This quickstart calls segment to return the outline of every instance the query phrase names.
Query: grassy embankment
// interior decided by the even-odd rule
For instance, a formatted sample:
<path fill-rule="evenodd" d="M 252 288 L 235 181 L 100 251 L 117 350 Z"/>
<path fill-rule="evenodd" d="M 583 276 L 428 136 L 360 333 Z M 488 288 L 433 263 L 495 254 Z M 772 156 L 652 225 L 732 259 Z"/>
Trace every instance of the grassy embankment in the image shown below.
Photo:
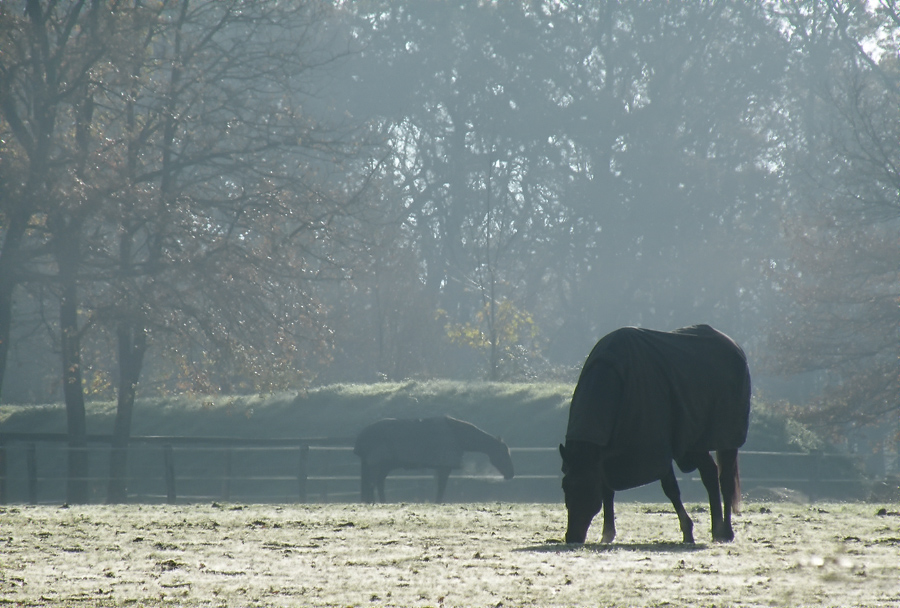
<path fill-rule="evenodd" d="M 447 381 L 410 382 L 359 385 L 342 384 L 310 389 L 299 393 L 285 393 L 257 396 L 182 396 L 138 400 L 134 416 L 132 435 L 182 435 L 268 438 L 277 437 L 352 437 L 367 424 L 384 417 L 423 417 L 445 414 L 469 421 L 492 433 L 500 435 L 512 446 L 554 446 L 563 440 L 572 386 L 567 384 L 466 383 Z M 821 440 L 798 424 L 781 418 L 769 408 L 755 403 L 747 449 L 802 452 L 825 447 Z M 0 406 L 0 431 L 64 432 L 66 421 L 62 404 Z M 102 434 L 111 432 L 115 413 L 115 402 L 94 402 L 88 404 L 88 432 Z"/>

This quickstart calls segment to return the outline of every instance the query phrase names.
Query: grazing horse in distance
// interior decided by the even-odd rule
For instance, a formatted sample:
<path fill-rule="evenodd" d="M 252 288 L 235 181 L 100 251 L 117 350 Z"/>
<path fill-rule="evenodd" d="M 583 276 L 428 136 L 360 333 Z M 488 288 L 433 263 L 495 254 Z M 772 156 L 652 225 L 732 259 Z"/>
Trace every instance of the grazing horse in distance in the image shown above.
<path fill-rule="evenodd" d="M 364 428 L 357 437 L 353 453 L 361 458 L 361 501 L 375 503 L 375 489 L 380 501 L 384 502 L 384 486 L 387 475 L 396 468 L 411 469 L 427 468 L 435 469 L 437 481 L 436 503 L 442 503 L 450 471 L 461 467 L 462 454 L 469 451 L 484 453 L 507 480 L 514 476 L 513 465 L 508 447 L 502 440 L 487 433 L 470 423 L 446 416 L 421 419 L 383 419 Z"/>
<path fill-rule="evenodd" d="M 683 506 L 672 462 L 685 472 L 698 470 L 709 497 L 713 540 L 732 541 L 731 511 L 738 512 L 740 493 L 737 455 L 747 436 L 750 407 L 750 376 L 745 353 L 732 339 L 705 324 L 667 332 L 626 327 L 610 333 L 598 342 L 585 362 L 571 402 L 565 445 L 559 447 L 563 463 L 563 488 L 568 515 L 566 543 L 584 543 L 592 519 L 602 509 L 604 513 L 602 542 L 609 543 L 615 538 L 613 498 L 615 491 L 636 487 L 659 480 L 678 515 L 684 543 L 693 543 L 693 524 Z M 717 452 L 718 466 L 709 453 Z"/>

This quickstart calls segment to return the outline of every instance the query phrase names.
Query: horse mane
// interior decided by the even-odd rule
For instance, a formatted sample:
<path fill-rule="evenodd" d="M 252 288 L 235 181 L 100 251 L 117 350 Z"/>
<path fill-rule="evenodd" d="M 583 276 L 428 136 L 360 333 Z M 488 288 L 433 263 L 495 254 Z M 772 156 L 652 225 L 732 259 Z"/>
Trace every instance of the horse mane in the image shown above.
<path fill-rule="evenodd" d="M 451 432 L 462 449 L 467 450 L 477 451 L 489 454 L 507 448 L 506 444 L 498 437 L 496 437 L 484 431 L 475 425 L 446 415 L 444 418 Z"/>
<path fill-rule="evenodd" d="M 496 468 L 508 479 L 514 477 L 514 467 L 508 446 L 503 440 L 484 431 L 473 424 L 446 416 L 445 420 L 446 424 L 461 450 L 478 452 L 486 454 L 495 468 Z"/>

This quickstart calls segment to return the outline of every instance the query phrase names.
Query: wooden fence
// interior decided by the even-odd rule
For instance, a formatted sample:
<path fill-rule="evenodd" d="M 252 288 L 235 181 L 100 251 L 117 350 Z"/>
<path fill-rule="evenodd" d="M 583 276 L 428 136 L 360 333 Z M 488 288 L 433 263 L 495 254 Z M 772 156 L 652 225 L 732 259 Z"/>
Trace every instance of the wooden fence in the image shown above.
<path fill-rule="evenodd" d="M 187 437 L 137 436 L 130 439 L 127 487 L 129 502 L 160 503 L 184 503 L 210 501 L 277 502 L 351 502 L 359 499 L 359 461 L 352 453 L 352 437 L 257 439 L 225 437 Z M 852 499 L 865 497 L 868 485 L 846 455 L 742 451 L 740 464 L 744 491 L 759 487 L 789 488 L 809 495 Z M 462 469 L 451 476 L 446 498 L 452 501 L 480 501 L 487 500 L 549 502 L 561 501 L 559 457 L 555 447 L 511 447 L 517 476 L 504 483 L 482 455 L 467 455 Z M 0 433 L 0 503 L 59 503 L 65 500 L 66 466 L 69 450 L 66 434 Z M 89 460 L 91 502 L 106 502 L 111 437 L 106 435 L 87 436 Z M 433 476 L 424 472 L 404 473 L 399 471 L 388 479 L 388 499 L 395 501 L 433 500 L 435 490 Z M 696 473 L 679 476 L 685 500 L 705 501 L 705 492 Z M 637 499 L 666 500 L 657 486 L 631 491 Z"/>
<path fill-rule="evenodd" d="M 133 436 L 129 443 L 129 476 L 126 486 L 138 488 L 137 499 L 174 504 L 179 500 L 178 486 L 198 481 L 218 481 L 222 490 L 214 495 L 224 500 L 231 499 L 233 483 L 241 479 L 251 479 L 294 484 L 293 498 L 302 502 L 307 500 L 308 466 L 310 450 L 328 450 L 335 446 L 346 451 L 352 440 L 348 438 L 299 438 L 263 439 L 223 437 L 147 436 Z M 31 504 L 62 498 L 65 482 L 65 462 L 72 448 L 88 452 L 90 476 L 86 479 L 92 487 L 92 495 L 102 502 L 108 477 L 99 472 L 108 470 L 112 436 L 88 434 L 85 448 L 68 447 L 68 436 L 63 433 L 0 433 L 0 505 L 12 502 L 27 502 Z M 292 474 L 283 472 L 284 466 L 275 474 L 264 470 L 241 477 L 235 468 L 234 453 L 245 454 L 253 452 L 268 453 L 272 458 L 289 459 L 293 468 Z M 144 486 L 155 481 L 161 481 L 164 493 L 147 493 Z M 203 495 L 187 492 L 186 499 L 205 499 L 211 496 L 208 491 Z M 38 445 L 42 447 L 41 470 L 38 465 Z"/>

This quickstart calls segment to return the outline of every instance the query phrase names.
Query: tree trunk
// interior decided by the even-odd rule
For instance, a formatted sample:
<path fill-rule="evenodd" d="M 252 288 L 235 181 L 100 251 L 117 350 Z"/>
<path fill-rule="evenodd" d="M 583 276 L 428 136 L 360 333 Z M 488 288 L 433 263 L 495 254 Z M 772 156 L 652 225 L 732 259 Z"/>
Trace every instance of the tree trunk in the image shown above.
<path fill-rule="evenodd" d="M 19 263 L 21 243 L 26 231 L 28 219 L 28 213 L 20 212 L 11 214 L 11 220 L 7 229 L 0 254 L 0 398 L 2 398 L 2 391 L 10 342 L 12 321 L 13 293 L 18 281 Z"/>
<path fill-rule="evenodd" d="M 119 372 L 118 401 L 110 457 L 110 472 L 107 501 L 111 504 L 126 502 L 127 490 L 126 484 L 128 449 L 137 386 L 147 346 L 147 334 L 143 327 L 134 323 L 124 322 L 119 325 L 117 332 Z"/>
<path fill-rule="evenodd" d="M 73 270 L 69 268 L 62 272 L 63 294 L 60 302 L 61 344 L 63 371 L 63 390 L 66 408 L 69 444 L 67 490 L 67 502 L 71 504 L 87 503 L 88 499 L 88 459 L 86 439 L 86 417 L 80 356 L 80 335 L 77 316 L 78 312 L 77 283 Z"/>

